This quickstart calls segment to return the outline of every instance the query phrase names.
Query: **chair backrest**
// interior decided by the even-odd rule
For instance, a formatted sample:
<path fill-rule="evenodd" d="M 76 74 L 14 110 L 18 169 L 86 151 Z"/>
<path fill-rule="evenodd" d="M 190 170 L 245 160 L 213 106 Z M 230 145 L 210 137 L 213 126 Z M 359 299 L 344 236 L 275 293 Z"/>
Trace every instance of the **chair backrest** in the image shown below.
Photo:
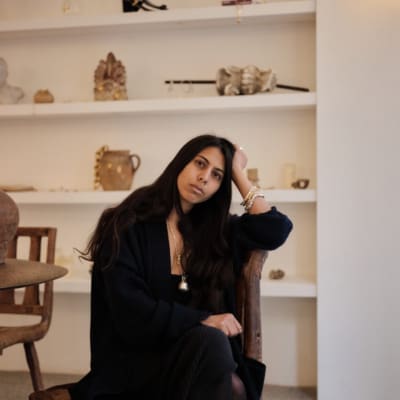
<path fill-rule="evenodd" d="M 38 315 L 42 317 L 42 323 L 50 324 L 52 308 L 53 290 L 53 282 L 51 281 L 44 284 L 43 301 L 40 301 L 39 284 L 29 286 L 25 287 L 22 303 L 16 303 L 14 289 L 0 290 L 0 313 Z M 34 261 L 42 261 L 42 240 L 47 237 L 47 243 L 43 257 L 43 261 L 50 264 L 54 264 L 55 254 L 55 246 L 57 229 L 52 227 L 19 227 L 15 236 L 9 244 L 7 258 L 17 258 L 18 254 L 18 240 L 23 237 L 27 237 L 30 239 L 29 248 L 29 260 Z"/>
<path fill-rule="evenodd" d="M 243 351 L 246 356 L 261 361 L 262 359 L 262 341 L 261 322 L 260 299 L 260 282 L 262 269 L 268 254 L 266 250 L 253 250 L 250 254 L 249 260 L 244 266 L 241 277 L 238 281 L 237 288 L 237 310 L 239 318 L 243 328 Z"/>

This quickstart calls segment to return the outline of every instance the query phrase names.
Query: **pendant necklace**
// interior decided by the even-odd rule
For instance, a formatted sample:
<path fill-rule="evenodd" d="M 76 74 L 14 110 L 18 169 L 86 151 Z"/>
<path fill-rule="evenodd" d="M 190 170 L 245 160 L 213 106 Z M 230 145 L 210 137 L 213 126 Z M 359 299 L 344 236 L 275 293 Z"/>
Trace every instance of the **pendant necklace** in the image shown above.
<path fill-rule="evenodd" d="M 178 286 L 178 289 L 185 292 L 189 291 L 189 287 L 186 274 L 183 273 L 182 260 L 182 254 L 181 252 L 177 252 L 176 243 L 177 242 L 175 234 L 167 218 L 167 222 L 166 220 L 168 230 L 171 232 L 173 248 L 173 262 L 176 261 L 176 263 L 180 268 L 182 271 L 181 280 Z"/>

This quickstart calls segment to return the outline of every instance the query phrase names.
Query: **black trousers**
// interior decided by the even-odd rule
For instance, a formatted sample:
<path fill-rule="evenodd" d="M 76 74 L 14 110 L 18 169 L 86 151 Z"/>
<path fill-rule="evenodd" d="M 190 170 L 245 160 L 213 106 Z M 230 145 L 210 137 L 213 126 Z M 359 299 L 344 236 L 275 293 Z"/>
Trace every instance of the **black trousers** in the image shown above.
<path fill-rule="evenodd" d="M 232 383 L 232 376 L 237 366 L 234 360 L 229 340 L 225 334 L 218 329 L 200 325 L 189 330 L 176 342 L 161 355 L 161 372 L 154 382 L 141 393 L 127 393 L 116 395 L 99 396 L 95 400 L 134 400 L 138 399 L 161 400 L 233 400 Z"/>

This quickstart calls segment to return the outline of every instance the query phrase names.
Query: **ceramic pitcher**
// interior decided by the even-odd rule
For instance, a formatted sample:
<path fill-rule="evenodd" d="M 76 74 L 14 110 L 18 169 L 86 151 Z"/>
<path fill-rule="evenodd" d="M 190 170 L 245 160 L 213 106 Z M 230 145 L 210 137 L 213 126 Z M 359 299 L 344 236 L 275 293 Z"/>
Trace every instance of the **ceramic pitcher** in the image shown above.
<path fill-rule="evenodd" d="M 131 188 L 134 176 L 141 163 L 140 157 L 136 154 L 130 154 L 130 150 L 104 150 L 98 160 L 97 171 L 100 184 L 104 190 L 128 190 Z"/>

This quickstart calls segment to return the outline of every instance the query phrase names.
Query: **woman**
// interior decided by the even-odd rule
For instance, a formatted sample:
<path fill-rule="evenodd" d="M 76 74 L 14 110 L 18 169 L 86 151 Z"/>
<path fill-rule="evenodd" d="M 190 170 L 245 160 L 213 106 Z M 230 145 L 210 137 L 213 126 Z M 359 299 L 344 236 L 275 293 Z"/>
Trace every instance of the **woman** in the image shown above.
<path fill-rule="evenodd" d="M 256 248 L 271 250 L 283 244 L 292 228 L 290 220 L 265 201 L 261 192 L 252 187 L 244 171 L 247 161 L 245 153 L 227 140 L 213 135 L 202 135 L 191 140 L 183 146 L 161 175 L 153 184 L 136 190 L 118 206 L 105 210 L 84 254 L 85 259 L 93 261 L 91 311 L 91 371 L 71 391 L 72 399 L 164 399 L 178 400 L 191 399 L 254 399 L 258 397 L 240 351 L 239 335 L 242 329 L 234 314 L 234 283 L 249 250 Z M 229 215 L 232 180 L 240 191 L 246 211 L 242 217 Z"/>

